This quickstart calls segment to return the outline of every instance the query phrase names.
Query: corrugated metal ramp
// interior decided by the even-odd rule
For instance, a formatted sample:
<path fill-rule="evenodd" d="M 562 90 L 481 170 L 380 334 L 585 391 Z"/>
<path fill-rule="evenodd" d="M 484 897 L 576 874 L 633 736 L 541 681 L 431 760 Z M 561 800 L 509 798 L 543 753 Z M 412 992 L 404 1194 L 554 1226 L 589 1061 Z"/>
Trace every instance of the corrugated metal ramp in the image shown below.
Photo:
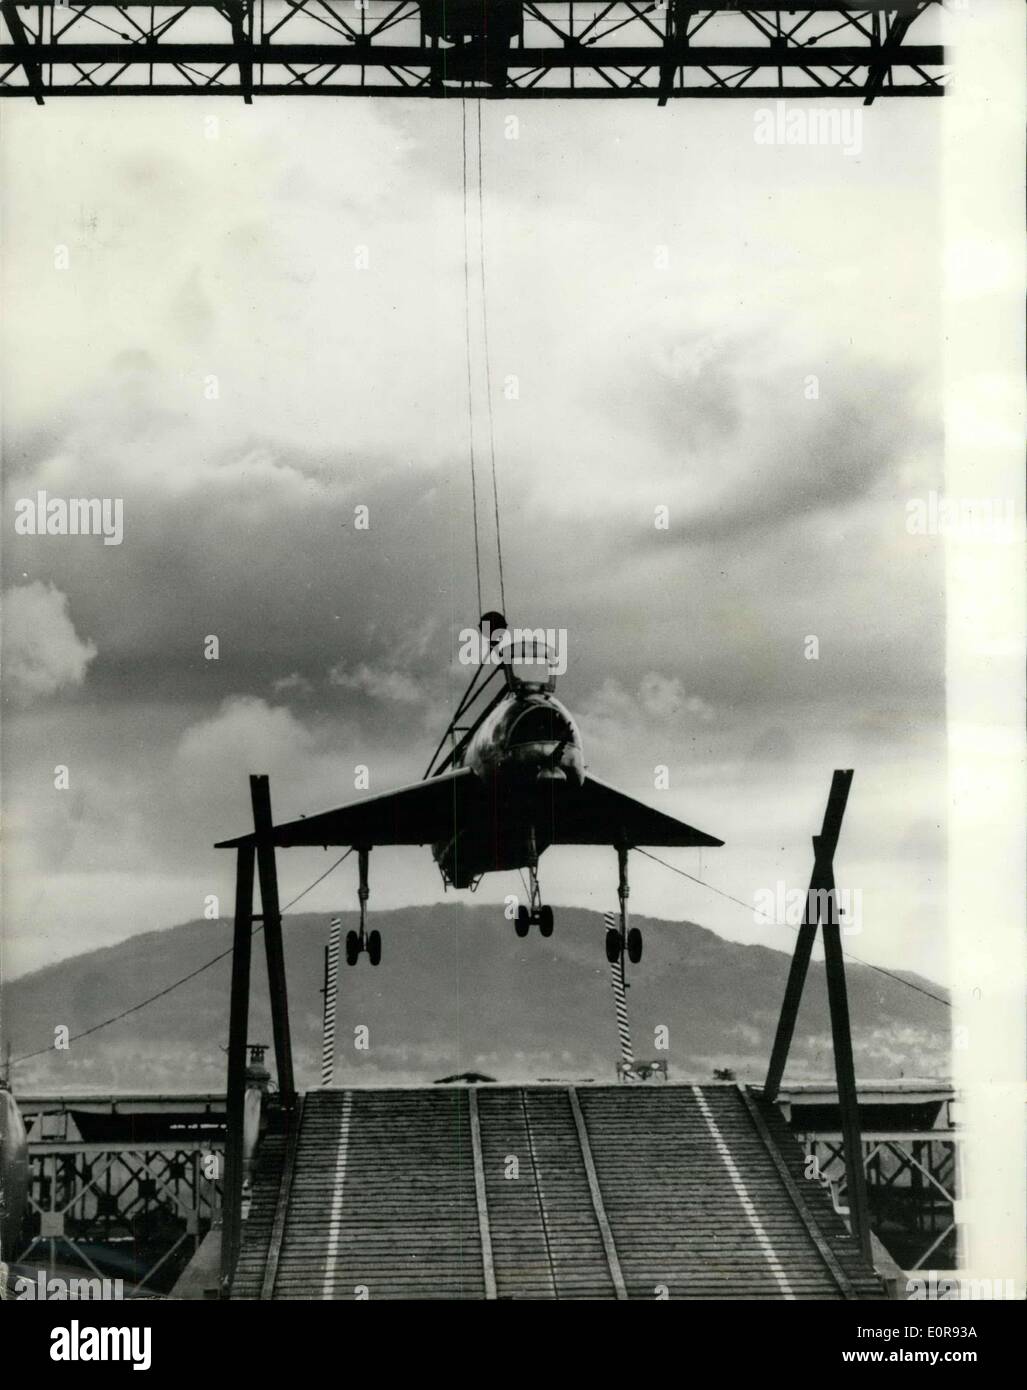
<path fill-rule="evenodd" d="M 232 1297 L 246 1299 L 482 1299 L 824 1299 L 884 1297 L 881 1282 L 866 1265 L 821 1184 L 805 1179 L 802 1155 L 778 1111 L 733 1085 L 501 1087 L 321 1091 L 308 1093 L 292 1139 L 272 1133 L 262 1141 Z"/>

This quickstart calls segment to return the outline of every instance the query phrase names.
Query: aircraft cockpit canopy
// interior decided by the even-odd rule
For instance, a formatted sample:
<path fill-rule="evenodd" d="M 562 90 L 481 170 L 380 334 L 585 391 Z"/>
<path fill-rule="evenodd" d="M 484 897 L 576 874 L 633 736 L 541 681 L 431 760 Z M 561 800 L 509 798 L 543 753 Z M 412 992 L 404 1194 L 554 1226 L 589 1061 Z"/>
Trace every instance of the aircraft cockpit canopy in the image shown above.
<path fill-rule="evenodd" d="M 526 636 L 513 639 L 501 654 L 507 687 L 520 693 L 555 692 L 557 672 L 559 668 L 557 655 L 541 636 Z"/>

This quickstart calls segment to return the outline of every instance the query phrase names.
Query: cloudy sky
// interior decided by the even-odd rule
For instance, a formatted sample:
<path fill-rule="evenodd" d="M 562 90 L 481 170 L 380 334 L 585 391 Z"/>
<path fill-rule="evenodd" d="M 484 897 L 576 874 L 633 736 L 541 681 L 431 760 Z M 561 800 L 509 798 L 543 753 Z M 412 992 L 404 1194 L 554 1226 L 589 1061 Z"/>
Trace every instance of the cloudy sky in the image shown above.
<path fill-rule="evenodd" d="M 229 910 L 233 865 L 211 843 L 248 827 L 248 771 L 268 771 L 279 819 L 350 800 L 356 764 L 369 766 L 373 791 L 419 778 L 457 692 L 456 634 L 477 617 L 469 507 L 459 104 L 271 101 L 255 104 L 176 102 L 12 104 L 4 110 L 5 682 L 5 971 L 10 977 L 66 955 L 200 915 L 210 892 Z M 492 380 L 510 621 L 567 629 L 570 665 L 558 691 L 579 718 L 591 771 L 725 839 L 721 851 L 667 851 L 667 858 L 748 903 L 758 889 L 805 886 L 832 767 L 857 769 L 838 862 L 839 884 L 862 891 L 862 931 L 847 942 L 853 955 L 946 980 L 943 540 L 906 534 L 906 501 L 941 489 L 939 102 L 881 103 L 862 111 L 861 149 L 758 144 L 755 104 L 520 103 L 516 133 L 499 105 L 484 105 L 485 241 Z M 789 930 L 756 926 L 750 911 L 641 859 L 633 867 L 633 903 L 647 914 L 696 920 L 731 938 L 788 947 Z M 37 493 L 123 499 L 124 541 L 14 534 L 13 503 Z M 552 850 L 542 862 L 546 898 L 603 910 L 616 904 L 613 852 Z M 434 901 L 443 893 L 427 849 L 375 853 L 372 906 Z M 476 225 L 472 222 L 471 307 L 479 461 L 487 456 Z M 303 902 L 309 911 L 353 905 L 355 872 L 349 863 Z M 320 852 L 290 851 L 280 869 L 286 900 L 331 861 Z M 498 901 L 518 885 L 514 875 L 485 880 L 478 896 Z M 498 601 L 486 530 L 486 605 Z M 670 768 L 669 789 L 653 788 L 657 765 Z M 219 638 L 219 660 L 203 659 L 209 634 Z"/>

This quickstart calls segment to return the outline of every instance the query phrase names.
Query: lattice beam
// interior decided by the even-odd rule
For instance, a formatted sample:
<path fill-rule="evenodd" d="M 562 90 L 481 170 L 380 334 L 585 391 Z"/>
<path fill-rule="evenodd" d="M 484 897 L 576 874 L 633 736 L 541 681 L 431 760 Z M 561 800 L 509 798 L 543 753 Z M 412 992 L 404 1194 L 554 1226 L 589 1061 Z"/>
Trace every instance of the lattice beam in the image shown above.
<path fill-rule="evenodd" d="M 933 32 L 942 0 L 865 0 L 857 6 L 813 0 L 789 7 L 736 1 L 703 7 L 680 0 L 354 0 L 231 0 L 182 4 L 4 3 L 0 3 L 0 96 L 43 99 L 58 96 L 221 95 L 251 100 L 259 95 L 618 99 L 724 98 L 860 98 L 942 95 L 946 75 L 944 51 Z"/>

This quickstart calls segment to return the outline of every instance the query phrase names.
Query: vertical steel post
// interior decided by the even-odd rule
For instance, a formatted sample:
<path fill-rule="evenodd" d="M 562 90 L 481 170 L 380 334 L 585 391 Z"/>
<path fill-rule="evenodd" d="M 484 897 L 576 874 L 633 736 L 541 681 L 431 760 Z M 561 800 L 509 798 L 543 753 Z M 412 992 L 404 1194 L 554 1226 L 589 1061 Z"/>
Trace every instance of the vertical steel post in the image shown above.
<path fill-rule="evenodd" d="M 272 838 L 272 818 L 268 776 L 251 774 L 250 785 L 257 844 L 257 856 L 276 1067 L 281 1105 L 290 1111 L 296 1102 L 286 979 L 274 844 Z"/>
<path fill-rule="evenodd" d="M 231 985 L 226 1110 L 225 1172 L 223 1194 L 221 1265 L 222 1292 L 227 1295 L 240 1244 L 243 1177 L 244 1105 L 245 1098 L 253 908 L 254 863 L 255 851 L 251 842 L 238 846 Z"/>

